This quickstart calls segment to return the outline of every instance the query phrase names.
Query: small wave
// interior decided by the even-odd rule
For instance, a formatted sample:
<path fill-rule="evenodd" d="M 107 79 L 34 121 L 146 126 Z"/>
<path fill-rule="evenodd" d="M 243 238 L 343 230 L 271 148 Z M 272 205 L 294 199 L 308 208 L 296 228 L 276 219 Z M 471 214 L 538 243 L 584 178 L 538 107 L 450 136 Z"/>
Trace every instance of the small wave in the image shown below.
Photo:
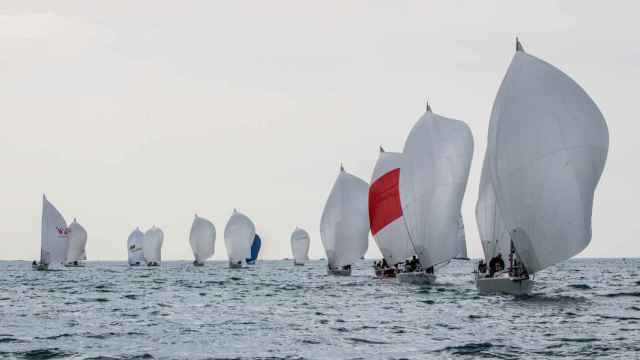
<path fill-rule="evenodd" d="M 61 338 L 72 337 L 76 335 L 68 333 L 64 333 L 62 334 L 49 336 L 47 337 L 36 337 L 36 339 L 51 340 L 56 340 Z"/>
<path fill-rule="evenodd" d="M 481 343 L 468 343 L 463 345 L 446 347 L 436 352 L 448 352 L 454 355 L 469 355 L 480 354 L 485 352 L 494 347 L 494 345 L 488 342 Z"/>
<path fill-rule="evenodd" d="M 110 301 L 109 299 L 105 298 L 80 298 L 79 300 L 83 302 L 106 302 Z"/>
<path fill-rule="evenodd" d="M 611 297 L 640 297 L 640 292 L 621 292 L 619 293 L 608 293 L 600 296 Z"/>
<path fill-rule="evenodd" d="M 27 341 L 10 336 L 4 337 L 0 337 L 0 344 L 5 343 L 26 343 Z"/>
<path fill-rule="evenodd" d="M 592 287 L 586 284 L 571 284 L 567 286 L 575 289 L 584 290 L 588 290 L 592 289 Z"/>
<path fill-rule="evenodd" d="M 640 317 L 636 317 L 612 316 L 602 315 L 601 318 L 606 319 L 610 319 L 626 321 L 636 321 L 640 320 Z"/>
<path fill-rule="evenodd" d="M 127 294 L 122 297 L 123 298 L 124 298 L 128 299 L 133 300 L 137 299 L 138 295 L 132 294 Z"/>
<path fill-rule="evenodd" d="M 62 350 L 58 348 L 50 348 L 46 349 L 37 349 L 21 352 L 14 352 L 12 355 L 26 359 L 33 360 L 41 360 L 61 358 L 65 358 L 70 357 L 75 355 L 75 353 L 70 352 Z"/>
<path fill-rule="evenodd" d="M 379 341 L 366 339 L 354 337 L 345 338 L 354 343 L 374 344 L 379 345 L 386 344 L 390 344 L 387 342 Z"/>
<path fill-rule="evenodd" d="M 595 342 L 599 340 L 595 338 L 559 338 L 558 341 L 567 342 L 586 343 Z"/>

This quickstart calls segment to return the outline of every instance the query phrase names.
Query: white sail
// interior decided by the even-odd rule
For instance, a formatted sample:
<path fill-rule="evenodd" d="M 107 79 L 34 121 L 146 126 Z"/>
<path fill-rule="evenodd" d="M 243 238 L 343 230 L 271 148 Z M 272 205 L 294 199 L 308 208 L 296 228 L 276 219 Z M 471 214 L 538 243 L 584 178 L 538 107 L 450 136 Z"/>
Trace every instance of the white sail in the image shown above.
<path fill-rule="evenodd" d="M 308 261 L 308 254 L 310 243 L 310 237 L 307 231 L 303 229 L 296 227 L 291 236 L 291 246 L 294 262 L 298 264 L 304 264 L 307 259 Z"/>
<path fill-rule="evenodd" d="M 214 225 L 207 219 L 200 217 L 196 214 L 194 218 L 190 232 L 189 240 L 194 256 L 196 262 L 203 263 L 214 254 L 215 250 L 216 231 Z"/>
<path fill-rule="evenodd" d="M 512 239 L 516 252 L 530 273 L 535 272 L 576 255 L 589 244 L 591 237 L 591 220 L 594 192 L 603 170 L 608 151 L 609 139 L 606 123 L 597 106 L 581 87 L 559 69 L 523 51 L 519 43 L 519 49 L 512 60 L 495 99 L 490 121 L 485 170 L 489 172 L 501 218 Z"/>
<path fill-rule="evenodd" d="M 339 267 L 353 264 L 364 255 L 368 247 L 369 222 L 368 217 L 368 184 L 361 179 L 348 173 L 342 167 L 334 184 L 323 211 L 320 226 L 321 239 L 327 255 L 328 262 L 331 267 Z"/>
<path fill-rule="evenodd" d="M 69 244 L 66 258 L 66 262 L 69 263 L 82 260 L 86 260 L 86 254 L 85 250 L 87 241 L 87 233 L 85 229 L 79 224 L 75 218 L 68 228 L 69 230 Z"/>
<path fill-rule="evenodd" d="M 485 155 L 480 182 L 479 197 L 476 206 L 476 219 L 478 227 L 486 262 L 488 263 L 491 259 L 499 254 L 506 258 L 510 251 L 510 238 L 509 233 L 505 226 L 497 203 L 496 194 L 491 179 L 491 175 L 487 168 L 488 162 Z"/>
<path fill-rule="evenodd" d="M 458 220 L 461 210 L 461 205 L 467 183 L 473 151 L 473 141 L 470 129 L 464 122 L 436 115 L 428 108 L 426 112 L 413 127 L 405 143 L 403 167 L 400 176 L 400 191 L 403 214 L 420 261 L 425 268 L 448 261 L 457 255 Z"/>
<path fill-rule="evenodd" d="M 247 216 L 235 210 L 226 225 L 224 235 L 225 243 L 229 260 L 232 263 L 236 263 L 244 261 L 250 251 L 255 235 L 255 225 Z"/>
<path fill-rule="evenodd" d="M 145 232 L 143 240 L 143 250 L 145 261 L 148 263 L 161 263 L 161 249 L 163 241 L 163 233 L 161 229 L 155 226 Z"/>
<path fill-rule="evenodd" d="M 143 244 L 144 238 L 144 234 L 137 226 L 136 229 L 129 235 L 127 243 L 128 251 L 128 259 L 129 265 L 139 265 L 143 264 L 145 260 L 144 257 Z"/>
<path fill-rule="evenodd" d="M 461 213 L 458 219 L 457 247 L 458 245 L 455 258 L 460 259 L 464 259 L 468 258 L 467 252 L 466 241 L 464 221 Z"/>
<path fill-rule="evenodd" d="M 63 263 L 66 259 L 69 243 L 68 228 L 65 220 L 59 211 L 48 201 L 48 200 L 43 194 L 43 202 L 41 228 L 41 255 L 40 264 L 47 264 Z"/>
<path fill-rule="evenodd" d="M 379 156 L 373 172 L 368 200 L 369 212 L 369 219 L 371 232 L 383 256 L 390 265 L 401 263 L 415 255 L 414 249 L 402 211 L 399 188 L 399 182 L 402 160 L 402 153 L 386 152 L 381 148 Z"/>

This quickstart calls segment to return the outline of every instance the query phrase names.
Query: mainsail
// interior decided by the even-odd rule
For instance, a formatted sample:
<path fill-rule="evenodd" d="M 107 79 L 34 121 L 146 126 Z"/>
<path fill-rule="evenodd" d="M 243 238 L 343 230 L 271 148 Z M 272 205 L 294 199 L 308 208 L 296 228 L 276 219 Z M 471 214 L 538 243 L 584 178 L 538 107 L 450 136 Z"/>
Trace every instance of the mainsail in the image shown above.
<path fill-rule="evenodd" d="M 59 263 L 63 263 L 66 259 L 69 243 L 68 228 L 65 220 L 59 211 L 47 199 L 43 194 L 43 202 L 41 226 L 41 254 L 40 263 L 44 265 Z"/>
<path fill-rule="evenodd" d="M 71 263 L 82 260 L 86 260 L 86 254 L 85 249 L 87 241 L 87 233 L 85 229 L 79 224 L 75 218 L 69 226 L 68 230 L 69 240 L 69 244 L 66 259 L 66 263 Z"/>
<path fill-rule="evenodd" d="M 481 189 L 478 207 L 485 208 L 480 202 L 495 196 L 497 218 L 508 232 L 519 257 L 531 274 L 575 255 L 588 246 L 591 239 L 591 220 L 594 192 L 602 173 L 608 152 L 609 138 L 606 122 L 597 106 L 585 91 L 567 75 L 552 65 L 525 52 L 519 42 L 516 53 L 503 80 L 495 100 L 491 116 L 483 176 L 486 184 Z M 488 225 L 478 220 L 483 234 L 491 233 L 481 228 Z M 494 195 L 485 195 L 487 189 L 493 190 Z"/>
<path fill-rule="evenodd" d="M 399 183 L 402 159 L 402 153 L 386 152 L 380 147 L 380 153 L 372 175 L 368 198 L 370 230 L 381 252 L 388 264 L 392 265 L 403 262 L 407 259 L 412 257 L 415 253 L 408 231 L 407 225 L 404 219 L 400 200 Z"/>
<path fill-rule="evenodd" d="M 350 265 L 363 256 L 368 248 L 368 240 L 369 226 L 367 205 L 368 201 L 368 184 L 361 179 L 348 173 L 342 167 L 334 184 L 323 211 L 320 226 L 321 239 L 327 255 L 330 267 L 338 267 Z"/>
<path fill-rule="evenodd" d="M 251 245 L 255 236 L 255 225 L 247 216 L 235 210 L 226 225 L 224 235 L 229 261 L 235 263 L 243 261 L 250 252 Z"/>
<path fill-rule="evenodd" d="M 403 154 L 404 158 L 400 179 L 400 193 L 403 214 L 412 240 L 421 263 L 425 268 L 448 261 L 456 256 L 458 251 L 458 220 L 461 210 L 461 205 L 467 183 L 473 151 L 473 141 L 470 129 L 464 122 L 443 117 L 434 113 L 427 106 L 427 111 L 413 127 L 405 143 Z"/>
<path fill-rule="evenodd" d="M 163 234 L 162 230 L 154 225 L 151 229 L 147 230 L 144 235 L 143 244 L 143 250 L 145 261 L 148 263 L 160 263 L 161 259 L 161 249 L 163 241 Z"/>
<path fill-rule="evenodd" d="M 262 240 L 261 240 L 260 236 L 256 233 L 253 240 L 251 245 L 249 257 L 245 259 L 248 264 L 255 264 L 256 261 L 258 257 L 261 247 Z"/>
<path fill-rule="evenodd" d="M 128 251 L 128 261 L 130 265 L 141 265 L 145 261 L 144 257 L 143 246 L 144 234 L 137 226 L 136 229 L 129 235 L 127 243 Z"/>
<path fill-rule="evenodd" d="M 310 237 L 307 231 L 303 229 L 296 227 L 291 236 L 291 246 L 294 262 L 298 264 L 304 264 L 307 259 L 308 261 L 308 254 L 310 243 Z"/>
<path fill-rule="evenodd" d="M 212 222 L 202 217 L 200 217 L 196 214 L 194 218 L 190 232 L 189 240 L 194 256 L 196 263 L 203 263 L 214 254 L 215 250 L 216 230 Z"/>

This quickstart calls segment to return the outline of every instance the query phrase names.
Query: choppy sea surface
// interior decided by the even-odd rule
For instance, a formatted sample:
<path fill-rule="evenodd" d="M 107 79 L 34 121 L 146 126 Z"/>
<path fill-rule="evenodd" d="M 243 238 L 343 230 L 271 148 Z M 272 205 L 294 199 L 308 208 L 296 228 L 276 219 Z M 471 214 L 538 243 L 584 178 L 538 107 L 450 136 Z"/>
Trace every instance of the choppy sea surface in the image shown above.
<path fill-rule="evenodd" d="M 533 295 L 525 297 L 477 295 L 472 273 L 474 261 L 455 261 L 438 271 L 438 284 L 430 287 L 412 286 L 374 278 L 370 260 L 357 263 L 352 277 L 326 276 L 326 261 L 313 261 L 302 267 L 294 267 L 290 261 L 260 261 L 254 266 L 243 269 L 228 269 L 226 262 L 210 262 L 203 268 L 195 268 L 188 262 L 164 262 L 160 268 L 130 268 L 123 262 L 89 262 L 86 267 L 44 272 L 33 271 L 29 262 L 0 262 L 0 358 L 50 359 L 55 358 L 94 359 L 208 358 L 219 359 L 378 359 L 499 358 L 504 359 L 599 358 L 633 359 L 640 357 L 640 259 L 575 259 L 538 273 Z"/>

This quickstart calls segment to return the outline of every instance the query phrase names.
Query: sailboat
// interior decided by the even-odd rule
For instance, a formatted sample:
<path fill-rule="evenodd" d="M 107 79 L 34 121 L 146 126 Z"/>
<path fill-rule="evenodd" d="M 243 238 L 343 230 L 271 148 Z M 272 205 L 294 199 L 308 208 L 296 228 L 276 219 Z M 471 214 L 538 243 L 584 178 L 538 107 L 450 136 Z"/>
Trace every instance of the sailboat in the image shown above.
<path fill-rule="evenodd" d="M 140 266 L 145 262 L 143 249 L 144 233 L 137 227 L 129 236 L 127 241 L 128 255 L 128 262 L 130 266 Z"/>
<path fill-rule="evenodd" d="M 436 281 L 433 272 L 435 266 L 445 264 L 458 255 L 459 250 L 458 233 L 458 223 L 461 211 L 461 205 L 467 183 L 473 152 L 473 140 L 471 132 L 466 123 L 435 114 L 427 103 L 426 112 L 413 127 L 406 140 L 403 152 L 403 160 L 400 175 L 400 196 L 403 215 L 419 261 L 419 266 L 412 266 L 412 271 L 399 272 L 398 279 L 402 282 L 421 284 L 430 284 Z"/>
<path fill-rule="evenodd" d="M 367 203 L 369 185 L 363 180 L 345 171 L 341 165 L 339 174 L 334 184 L 326 203 L 322 214 L 320 226 L 321 239 L 327 255 L 328 263 L 328 274 L 350 276 L 352 264 L 365 254 L 368 247 L 368 241 L 369 225 Z"/>
<path fill-rule="evenodd" d="M 262 240 L 261 240 L 260 236 L 256 233 L 253 240 L 251 245 L 249 257 L 245 259 L 247 264 L 250 265 L 254 265 L 258 257 L 261 247 Z"/>
<path fill-rule="evenodd" d="M 379 156 L 374 168 L 368 198 L 370 230 L 385 260 L 378 263 L 374 268 L 377 277 L 396 277 L 397 265 L 402 264 L 408 259 L 415 255 L 414 249 L 403 214 L 400 200 L 399 183 L 402 160 L 402 154 L 393 152 L 386 152 L 381 146 Z"/>
<path fill-rule="evenodd" d="M 163 238 L 164 236 L 162 230 L 154 225 L 151 229 L 147 230 L 144 235 L 143 242 L 143 252 L 145 261 L 147 266 L 159 266 L 161 261 L 161 249 L 163 242 Z"/>
<path fill-rule="evenodd" d="M 79 224 L 75 218 L 68 228 L 69 244 L 67 253 L 65 267 L 81 267 L 85 265 L 79 261 L 87 260 L 86 253 L 87 233 L 85 229 Z"/>
<path fill-rule="evenodd" d="M 200 217 L 196 214 L 194 218 L 190 232 L 189 240 L 194 256 L 194 266 L 203 266 L 205 261 L 213 255 L 215 251 L 216 230 L 212 222 L 202 217 Z"/>
<path fill-rule="evenodd" d="M 457 240 L 458 250 L 454 259 L 459 260 L 469 260 L 467 252 L 466 241 L 465 230 L 463 218 L 460 213 L 458 220 L 458 233 Z"/>
<path fill-rule="evenodd" d="M 494 103 L 489 125 L 487 147 L 482 170 L 479 196 L 476 208 L 477 219 L 486 259 L 490 262 L 499 255 L 505 256 L 507 263 L 504 270 L 489 269 L 490 278 L 479 270 L 477 286 L 481 293 L 499 292 L 519 295 L 531 292 L 533 284 L 533 274 L 574 256 L 586 248 L 591 240 L 591 221 L 594 192 L 603 171 L 608 151 L 609 135 L 605 119 L 592 99 L 574 80 L 552 65 L 525 52 L 521 43 L 516 38 L 516 52 L 503 80 Z"/>
<path fill-rule="evenodd" d="M 242 262 L 250 252 L 251 246 L 256 234 L 255 233 L 255 226 L 250 218 L 234 209 L 233 213 L 225 226 L 224 237 L 229 260 L 229 266 L 232 268 L 242 268 Z"/>
<path fill-rule="evenodd" d="M 69 243 L 69 231 L 65 220 L 61 214 L 49 200 L 43 194 L 43 201 L 41 227 L 41 251 L 40 262 L 36 265 L 34 261 L 33 267 L 38 270 L 47 270 L 50 265 L 55 264 L 61 264 L 65 262 L 67 255 Z"/>
<path fill-rule="evenodd" d="M 296 227 L 291 235 L 291 248 L 294 261 L 294 265 L 298 265 L 303 266 L 308 259 L 308 254 L 310 243 L 310 237 L 307 231 L 301 228 Z"/>

